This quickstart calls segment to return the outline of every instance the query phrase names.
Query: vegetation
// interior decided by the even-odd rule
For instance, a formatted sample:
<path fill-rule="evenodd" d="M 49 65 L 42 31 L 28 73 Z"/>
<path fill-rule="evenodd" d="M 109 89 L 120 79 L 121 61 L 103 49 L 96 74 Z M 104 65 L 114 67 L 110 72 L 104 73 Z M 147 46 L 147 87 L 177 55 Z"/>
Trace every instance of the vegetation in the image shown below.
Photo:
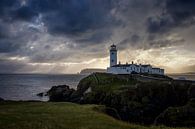
<path fill-rule="evenodd" d="M 51 101 L 65 101 L 74 102 L 82 104 L 93 104 L 104 105 L 108 108 L 113 109 L 106 112 L 106 113 L 118 119 L 132 123 L 142 124 L 147 125 L 157 124 L 159 125 L 176 126 L 193 127 L 195 124 L 195 116 L 195 107 L 190 105 L 190 109 L 188 103 L 195 103 L 193 100 L 195 93 L 195 87 L 193 83 L 189 81 L 177 81 L 165 76 L 158 77 L 154 75 L 149 76 L 136 74 L 132 75 L 117 75 L 102 73 L 94 73 L 81 80 L 77 88 L 77 90 L 73 91 L 66 86 L 65 85 L 63 89 L 61 86 L 53 88 L 56 90 L 50 90 L 49 96 Z M 186 119 L 182 119 L 183 123 L 177 120 L 181 119 L 181 116 L 185 116 Z M 181 113 L 174 113 L 179 110 Z M 59 90 L 64 89 L 66 90 Z"/>
<path fill-rule="evenodd" d="M 146 127 L 138 125 L 133 124 L 129 124 L 115 119 L 102 113 L 101 111 L 103 110 L 103 106 L 91 105 L 80 105 L 71 103 L 59 102 L 58 103 L 54 102 L 0 102 L 0 128 L 3 129 L 176 129 L 172 128 L 163 126 L 150 126 Z M 187 129 L 185 128 L 176 128 L 178 129 Z"/>
<path fill-rule="evenodd" d="M 185 106 L 177 107 L 171 107 L 167 108 L 164 112 L 160 114 L 156 120 L 156 123 L 165 123 L 169 126 L 189 126 L 187 125 L 195 126 L 195 99 L 191 99 Z"/>

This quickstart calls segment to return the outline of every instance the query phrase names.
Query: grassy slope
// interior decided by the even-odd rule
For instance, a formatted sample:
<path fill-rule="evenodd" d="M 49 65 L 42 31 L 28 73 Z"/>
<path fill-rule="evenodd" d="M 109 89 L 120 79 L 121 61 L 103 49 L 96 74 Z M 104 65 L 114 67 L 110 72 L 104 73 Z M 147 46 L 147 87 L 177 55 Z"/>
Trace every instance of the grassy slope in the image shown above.
<path fill-rule="evenodd" d="M 145 127 L 137 125 L 129 124 L 116 120 L 102 113 L 97 112 L 92 109 L 96 106 L 94 105 L 83 105 L 83 106 L 75 104 L 70 103 L 66 103 L 36 102 L 3 102 L 1 103 L 0 104 L 0 129 L 170 129 L 172 128 L 162 127 Z"/>
<path fill-rule="evenodd" d="M 117 92 L 117 91 L 122 89 L 124 88 L 128 88 L 132 87 L 133 88 L 137 81 L 132 79 L 132 78 L 127 75 L 117 75 L 102 73 L 95 73 L 91 75 L 90 75 L 82 80 L 81 79 L 80 84 L 82 84 L 82 86 L 80 86 L 84 89 L 88 89 L 84 87 L 87 86 L 91 85 L 93 91 L 94 90 L 103 90 L 107 92 Z M 86 83 L 89 82 L 90 82 L 90 84 Z"/>

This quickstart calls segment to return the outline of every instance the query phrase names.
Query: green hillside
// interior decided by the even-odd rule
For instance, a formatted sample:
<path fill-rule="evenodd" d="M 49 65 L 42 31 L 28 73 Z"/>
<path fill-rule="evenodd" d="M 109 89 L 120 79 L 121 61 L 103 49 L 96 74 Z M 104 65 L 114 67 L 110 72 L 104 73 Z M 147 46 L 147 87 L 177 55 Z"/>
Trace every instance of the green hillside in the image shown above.
<path fill-rule="evenodd" d="M 171 129 L 173 128 L 163 127 L 147 127 L 136 125 L 130 124 L 117 120 L 94 109 L 96 109 L 101 106 L 91 105 L 79 105 L 71 103 L 59 102 L 58 103 L 52 102 L 1 102 L 0 105 L 0 128 L 3 129 Z M 181 128 L 176 128 L 179 129 Z"/>
<path fill-rule="evenodd" d="M 83 104 L 89 104 L 104 105 L 108 108 L 111 108 L 112 111 L 108 110 L 105 111 L 107 114 L 116 118 L 130 123 L 134 123 L 148 125 L 164 125 L 172 127 L 195 127 L 195 85 L 190 81 L 185 81 L 175 80 L 170 78 L 166 76 L 152 75 L 142 75 L 138 74 L 128 75 L 117 75 L 102 73 L 94 73 L 82 79 L 77 86 L 77 90 L 72 89 L 65 85 L 57 86 L 52 87 L 47 93 L 49 96 L 50 101 L 57 102 L 62 101 L 67 102 L 71 102 Z"/>

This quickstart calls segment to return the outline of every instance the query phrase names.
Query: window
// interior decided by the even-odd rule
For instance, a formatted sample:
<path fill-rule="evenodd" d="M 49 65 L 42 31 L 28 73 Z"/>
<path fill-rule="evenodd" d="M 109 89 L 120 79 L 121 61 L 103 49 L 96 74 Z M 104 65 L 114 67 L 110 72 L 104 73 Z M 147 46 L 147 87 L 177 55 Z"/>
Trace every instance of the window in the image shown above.
<path fill-rule="evenodd" d="M 113 51 L 111 54 L 114 55 Z"/>
<path fill-rule="evenodd" d="M 114 62 L 113 58 L 111 61 L 112 62 Z"/>

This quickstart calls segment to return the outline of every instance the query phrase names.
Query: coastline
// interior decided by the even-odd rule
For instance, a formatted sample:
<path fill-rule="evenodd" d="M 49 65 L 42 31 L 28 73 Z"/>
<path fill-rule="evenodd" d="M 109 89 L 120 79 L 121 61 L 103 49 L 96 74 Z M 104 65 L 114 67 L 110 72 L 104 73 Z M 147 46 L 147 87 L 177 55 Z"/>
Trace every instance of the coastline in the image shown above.
<path fill-rule="evenodd" d="M 49 98 L 49 101 L 45 102 L 41 101 L 30 100 L 26 101 L 13 101 L 5 100 L 0 102 L 3 103 L 26 104 L 31 103 L 35 104 L 37 103 L 41 106 L 42 104 L 53 103 L 60 104 L 66 102 L 82 105 L 104 105 L 104 109 L 96 109 L 96 111 L 101 112 L 112 117 L 121 121 L 125 121 L 129 123 L 136 123 L 140 125 L 150 126 L 159 127 L 153 125 L 163 125 L 167 128 L 166 126 L 171 126 L 175 121 L 174 126 L 177 127 L 185 127 L 192 126 L 191 124 L 185 125 L 190 120 L 186 119 L 182 119 L 184 121 L 181 123 L 176 122 L 181 119 L 179 115 L 186 115 L 186 111 L 189 112 L 193 112 L 187 116 L 191 119 L 191 115 L 195 111 L 193 106 L 195 101 L 194 98 L 195 87 L 193 86 L 192 81 L 184 80 L 175 80 L 167 76 L 145 75 L 141 75 L 137 74 L 133 75 L 117 75 L 102 73 L 94 73 L 84 78 L 79 81 L 76 89 L 71 88 L 67 85 L 62 85 L 54 86 L 49 90 L 45 93 L 39 95 L 44 97 L 46 94 Z M 163 115 L 172 113 L 176 113 L 176 116 L 173 120 L 171 115 L 166 117 Z M 164 120 L 169 120 L 170 123 L 168 123 Z M 175 110 L 180 110 L 179 114 Z M 190 110 L 186 108 L 190 106 Z M 173 105 L 174 111 L 172 108 Z"/>

